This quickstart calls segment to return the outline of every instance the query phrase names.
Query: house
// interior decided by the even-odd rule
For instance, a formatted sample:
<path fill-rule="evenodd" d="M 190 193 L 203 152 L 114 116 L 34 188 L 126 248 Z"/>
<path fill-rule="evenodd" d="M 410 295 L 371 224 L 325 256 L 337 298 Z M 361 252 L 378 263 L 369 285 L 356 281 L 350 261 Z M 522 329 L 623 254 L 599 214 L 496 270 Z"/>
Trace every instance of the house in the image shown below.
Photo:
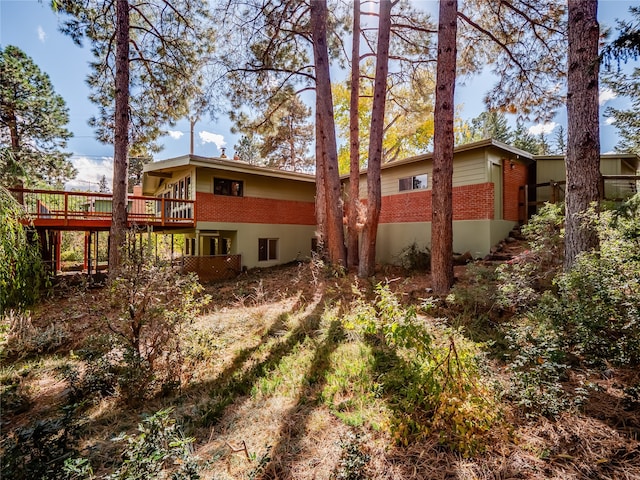
<path fill-rule="evenodd" d="M 163 208 L 170 209 L 166 216 L 194 218 L 193 228 L 176 230 L 155 228 L 156 232 L 185 234 L 186 265 L 200 273 L 208 268 L 216 270 L 225 269 L 236 273 L 242 268 L 266 267 L 310 257 L 316 229 L 315 210 L 315 176 L 260 167 L 236 160 L 187 155 L 180 157 L 151 163 L 144 166 L 142 190 L 143 195 L 169 199 L 195 200 L 195 204 L 187 203 L 176 208 L 167 202 Z"/>
<path fill-rule="evenodd" d="M 469 252 L 475 257 L 483 257 L 523 219 L 524 199 L 521 188 L 529 182 L 531 168 L 534 162 L 531 154 L 492 139 L 458 146 L 454 151 L 453 186 L 453 248 L 455 252 Z M 376 260 L 381 263 L 398 263 L 401 252 L 412 245 L 422 249 L 430 246 L 432 207 L 431 201 L 433 164 L 431 153 L 384 164 L 381 169 L 382 202 L 376 249 Z M 361 196 L 366 198 L 366 172 L 361 172 L 360 183 Z M 342 179 L 348 192 L 348 177 Z"/>
<path fill-rule="evenodd" d="M 640 167 L 640 159 L 634 154 L 611 153 L 601 155 L 600 173 L 604 176 L 601 188 L 603 198 L 613 200 L 619 200 L 630 197 L 639 191 L 640 183 L 632 177 L 639 175 Z M 565 169 L 564 156 L 552 155 L 554 156 L 534 156 L 536 171 L 535 182 L 538 186 L 535 196 L 537 203 L 551 201 L 564 201 Z"/>
<path fill-rule="evenodd" d="M 271 266 L 309 257 L 315 242 L 315 176 L 260 167 L 235 160 L 188 155 L 145 165 L 141 194 L 172 200 L 164 202 L 164 217 L 178 219 L 182 217 L 194 219 L 193 227 L 174 231 L 186 235 L 185 263 L 192 271 L 215 271 L 214 279 L 226 269 L 233 273 L 243 268 Z M 564 182 L 564 164 L 562 156 L 537 156 L 495 140 L 489 139 L 456 147 L 454 151 L 453 187 L 453 250 L 460 253 L 469 252 L 476 258 L 483 257 L 516 226 L 524 222 L 542 201 L 561 198 L 552 191 Z M 432 154 L 425 154 L 384 164 L 381 169 L 382 203 L 375 259 L 380 263 L 399 263 L 401 252 L 414 244 L 420 250 L 430 246 L 432 208 L 431 197 L 433 170 Z M 640 162 L 636 155 L 612 154 L 602 156 L 603 191 L 609 199 L 627 196 L 637 191 Z M 366 171 L 360 173 L 360 196 L 366 197 Z M 342 178 L 344 191 L 348 192 L 348 175 Z M 154 227 L 156 231 L 171 233 L 171 229 Z"/>

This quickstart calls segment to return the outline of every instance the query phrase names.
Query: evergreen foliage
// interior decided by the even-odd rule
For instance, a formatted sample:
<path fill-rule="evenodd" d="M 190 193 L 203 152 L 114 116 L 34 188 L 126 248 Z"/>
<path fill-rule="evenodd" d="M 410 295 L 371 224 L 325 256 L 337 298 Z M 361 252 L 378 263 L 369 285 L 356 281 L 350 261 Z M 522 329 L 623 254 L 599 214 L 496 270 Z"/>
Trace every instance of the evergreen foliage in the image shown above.
<path fill-rule="evenodd" d="M 619 141 L 615 148 L 620 152 L 640 154 L 640 123 L 637 112 L 640 107 L 640 69 L 636 67 L 631 73 L 621 72 L 620 62 L 626 62 L 630 59 L 636 59 L 640 53 L 640 7 L 631 7 L 629 11 L 634 19 L 630 21 L 618 21 L 618 28 L 619 36 L 603 48 L 603 55 L 606 71 L 603 83 L 619 96 L 627 97 L 631 102 L 631 107 L 626 109 L 609 107 L 605 110 L 605 115 L 612 119 L 618 131 Z M 617 69 L 612 69 L 612 63 L 615 59 L 619 65 Z"/>
<path fill-rule="evenodd" d="M 0 186 L 0 218 L 4 219 L 0 223 L 0 314 L 10 308 L 23 308 L 32 304 L 39 298 L 41 288 L 44 281 L 44 266 L 41 258 L 36 234 L 23 225 L 21 221 L 24 216 L 24 211 L 7 190 Z"/>
<path fill-rule="evenodd" d="M 56 94 L 48 75 L 40 70 L 33 60 L 17 47 L 10 45 L 0 49 L 0 183 L 6 187 L 13 187 L 17 185 L 34 186 L 43 184 L 60 185 L 66 180 L 74 177 L 76 172 L 69 160 L 70 154 L 63 152 L 68 140 L 72 135 L 65 127 L 69 120 L 68 110 L 62 97 Z"/>
<path fill-rule="evenodd" d="M 129 60 L 130 78 L 130 126 L 129 131 L 131 156 L 145 157 L 160 150 L 155 140 L 165 133 L 164 128 L 188 113 L 189 101 L 201 92 L 198 71 L 203 59 L 210 55 L 213 44 L 208 2 L 201 0 L 152 0 L 152 1 L 129 1 L 130 21 L 129 30 L 131 49 Z M 90 42 L 94 59 L 87 81 L 92 90 L 90 100 L 98 106 L 99 115 L 90 120 L 90 124 L 95 127 L 98 139 L 107 144 L 114 142 L 114 80 L 116 48 L 113 32 L 116 21 L 115 3 L 101 0 L 57 0 L 57 10 L 64 15 L 61 27 L 62 32 L 68 34 L 80 46 L 85 39 Z"/>

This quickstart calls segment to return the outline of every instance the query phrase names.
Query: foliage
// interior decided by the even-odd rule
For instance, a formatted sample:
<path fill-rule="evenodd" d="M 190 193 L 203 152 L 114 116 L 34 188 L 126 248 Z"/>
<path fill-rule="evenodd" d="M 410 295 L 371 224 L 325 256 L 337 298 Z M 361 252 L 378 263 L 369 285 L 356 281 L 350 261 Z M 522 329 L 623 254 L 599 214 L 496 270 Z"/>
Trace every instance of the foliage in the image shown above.
<path fill-rule="evenodd" d="M 183 328 L 209 300 L 208 295 L 200 296 L 202 288 L 194 275 L 182 275 L 169 265 L 161 262 L 153 262 L 146 257 L 144 251 L 137 250 L 134 237 L 129 246 L 130 252 L 118 277 L 108 285 L 109 307 L 101 315 L 109 333 L 113 348 L 102 357 L 98 357 L 93 361 L 106 362 L 114 368 L 117 374 L 119 391 L 125 401 L 132 403 L 141 402 L 161 386 L 165 388 L 180 385 L 183 360 L 181 334 Z"/>
<path fill-rule="evenodd" d="M 272 99 L 281 103 L 276 112 L 268 119 L 256 128 L 252 129 L 261 133 L 262 140 L 259 146 L 261 157 L 266 160 L 266 166 L 286 170 L 310 172 L 313 168 L 314 159 L 310 154 L 311 147 L 314 136 L 314 126 L 308 121 L 312 110 L 306 106 L 298 96 L 292 95 L 287 101 L 282 101 L 278 98 Z"/>
<path fill-rule="evenodd" d="M 163 133 L 163 127 L 188 114 L 189 100 L 200 93 L 198 69 L 202 59 L 209 57 L 213 45 L 208 3 L 203 0 L 147 1 L 129 1 L 130 20 L 129 33 L 131 47 L 129 61 L 130 108 L 129 108 L 131 156 L 143 159 L 160 149 L 154 141 Z M 79 46 L 85 38 L 91 43 L 94 60 L 91 65 L 92 69 L 87 81 L 92 89 L 91 100 L 99 108 L 99 115 L 90 120 L 90 124 L 96 128 L 98 139 L 105 143 L 114 143 L 114 69 L 116 53 L 114 29 L 116 13 L 116 2 L 97 0 L 56 0 L 57 11 L 62 14 L 61 27 L 62 32 L 68 34 Z"/>
<path fill-rule="evenodd" d="M 403 267 L 409 270 L 429 271 L 431 260 L 431 253 L 429 247 L 425 247 L 421 250 L 415 242 L 402 250 L 399 255 L 400 260 Z"/>
<path fill-rule="evenodd" d="M 586 361 L 597 363 L 607 361 L 622 365 L 638 365 L 640 361 L 640 254 L 640 200 L 636 194 L 622 209 L 597 213 L 591 212 L 589 217 L 597 229 L 600 241 L 600 251 L 585 253 L 578 257 L 572 269 L 557 278 L 558 294 L 545 305 L 545 311 L 562 332 L 568 347 L 585 356 Z"/>
<path fill-rule="evenodd" d="M 399 84 L 390 84 L 387 95 L 388 99 L 385 108 L 385 126 L 383 144 L 383 163 L 425 152 L 432 143 L 433 135 L 433 96 L 434 82 L 432 73 L 426 71 Z M 360 127 L 360 150 L 361 168 L 366 167 L 369 147 L 369 130 L 372 112 L 373 82 L 373 63 L 364 63 L 359 95 L 358 115 Z M 346 82 L 332 85 L 335 107 L 336 126 L 343 142 L 339 152 L 339 160 L 340 170 L 343 174 L 349 172 L 349 153 L 348 142 L 350 127 L 350 85 Z"/>
<path fill-rule="evenodd" d="M 254 165 L 260 163 L 260 151 L 257 139 L 253 132 L 241 136 L 237 144 L 234 145 L 235 155 L 242 161 Z"/>
<path fill-rule="evenodd" d="M 383 389 L 395 413 L 391 425 L 395 441 L 405 445 L 415 439 L 432 434 L 437 434 L 441 442 L 451 448 L 466 454 L 482 449 L 488 433 L 500 420 L 500 412 L 495 399 L 495 393 L 481 375 L 481 360 L 478 346 L 468 341 L 456 330 L 438 326 L 430 328 L 418 318 L 414 307 L 403 308 L 387 285 L 378 285 L 376 289 L 377 297 L 375 308 L 360 298 L 352 312 L 344 321 L 345 329 L 354 330 L 378 346 Z"/>
<path fill-rule="evenodd" d="M 559 0 L 550 0 L 541 4 L 533 4 L 525 0 L 515 0 L 508 2 L 486 2 L 482 0 L 472 0 L 461 3 L 458 15 L 460 21 L 459 36 L 460 44 L 458 48 L 460 69 L 465 73 L 475 73 L 489 65 L 497 80 L 496 84 L 485 94 L 485 104 L 490 111 L 504 111 L 508 113 L 517 113 L 523 117 L 533 116 L 537 119 L 547 117 L 557 108 L 563 105 L 564 100 L 557 84 L 566 74 L 566 3 Z"/>
<path fill-rule="evenodd" d="M 71 335 L 65 326 L 54 323 L 49 324 L 45 327 L 37 327 L 32 324 L 30 313 L 10 310 L 2 316 L 2 323 L 6 322 L 8 329 L 5 344 L 1 355 L 13 358 L 24 358 L 38 354 L 42 354 L 51 353 L 64 344 L 70 339 Z"/>
<path fill-rule="evenodd" d="M 605 71 L 603 75 L 603 83 L 618 96 L 628 97 L 632 105 L 627 109 L 607 107 L 604 114 L 612 120 L 618 131 L 619 141 L 616 147 L 616 151 L 640 154 L 640 123 L 635 113 L 640 106 L 640 95 L 638 95 L 640 83 L 640 69 L 636 67 L 630 72 L 620 71 L 620 61 L 627 61 L 631 58 L 636 58 L 640 50 L 640 8 L 631 6 L 630 11 L 633 17 L 633 22 L 626 21 L 618 22 L 619 36 L 603 48 L 603 53 Z M 613 69 L 611 63 L 612 58 L 616 58 L 618 62 L 618 69 Z"/>
<path fill-rule="evenodd" d="M 28 410 L 32 403 L 32 393 L 31 389 L 26 383 L 25 378 L 29 374 L 29 369 L 16 369 L 12 367 L 8 367 L 2 371 L 0 378 L 0 397 L 2 405 L 2 413 L 5 418 Z"/>
<path fill-rule="evenodd" d="M 480 264 L 470 264 L 466 270 L 467 281 L 465 283 L 455 284 L 450 293 L 446 298 L 447 304 L 452 307 L 460 308 L 465 316 L 477 316 L 484 312 L 491 310 L 495 302 L 495 297 L 496 271 L 491 267 L 487 267 Z"/>
<path fill-rule="evenodd" d="M 617 60 L 618 66 L 621 61 L 626 62 L 631 59 L 636 59 L 640 53 L 640 7 L 633 6 L 628 9 L 634 19 L 628 20 L 618 21 L 618 37 L 605 46 L 602 50 L 601 56 L 603 57 L 605 67 L 610 68 L 612 60 Z"/>
<path fill-rule="evenodd" d="M 64 408 L 62 415 L 56 418 L 40 419 L 27 426 L 16 428 L 5 436 L 1 443 L 3 460 L 0 471 L 3 478 L 11 478 L 17 480 L 23 480 L 40 479 L 53 480 L 66 478 L 63 468 L 65 460 L 69 457 L 77 454 L 76 443 L 80 425 L 75 415 L 77 404 Z"/>
<path fill-rule="evenodd" d="M 10 308 L 23 308 L 34 303 L 39 297 L 45 278 L 44 268 L 40 254 L 37 238 L 34 232 L 25 227 L 21 222 L 24 217 L 24 211 L 7 190 L 0 186 L 0 218 L 4 219 L 0 223 L 0 314 Z"/>
<path fill-rule="evenodd" d="M 121 455 L 123 459 L 122 463 L 114 473 L 98 477 L 107 480 L 144 480 L 152 478 L 166 478 L 169 473 L 172 480 L 196 480 L 201 478 L 199 473 L 201 466 L 198 458 L 194 455 L 192 444 L 195 439 L 184 436 L 170 415 L 173 409 L 167 408 L 147 417 L 138 426 L 138 435 L 128 435 L 124 433 L 113 439 L 114 442 L 123 442 L 126 446 Z M 67 478 L 95 479 L 90 465 L 86 459 L 74 458 L 66 461 L 64 467 Z"/>
<path fill-rule="evenodd" d="M 62 152 L 72 134 L 65 127 L 69 120 L 68 110 L 62 97 L 56 94 L 48 75 L 41 71 L 27 55 L 17 47 L 10 45 L 0 49 L 0 139 L 0 183 L 6 187 L 13 187 L 17 185 L 35 186 L 39 184 L 60 185 L 66 180 L 75 176 L 75 170 L 68 158 L 70 154 Z"/>
<path fill-rule="evenodd" d="M 564 216 L 563 206 L 559 204 L 546 204 L 540 210 L 538 214 L 533 216 L 527 224 L 522 227 L 522 232 L 529 244 L 530 248 L 511 260 L 499 266 L 497 270 L 498 278 L 498 286 L 497 299 L 500 306 L 516 310 L 528 309 L 538 301 L 542 292 L 552 287 L 553 280 L 560 272 L 562 265 L 564 242 L 563 234 Z"/>
<path fill-rule="evenodd" d="M 368 478 L 365 472 L 365 468 L 370 460 L 370 455 L 364 452 L 364 448 L 363 441 L 360 435 L 349 432 L 346 439 L 341 439 L 340 444 L 342 451 L 340 461 L 331 477 L 332 480 L 364 480 Z"/>
<path fill-rule="evenodd" d="M 526 129 L 523 122 L 518 118 L 512 137 L 512 145 L 515 147 L 533 154 L 540 154 L 542 153 L 539 140 Z"/>
<path fill-rule="evenodd" d="M 470 142 L 477 141 L 490 138 L 496 140 L 506 143 L 510 143 L 512 135 L 507 121 L 506 116 L 503 112 L 491 111 L 485 111 L 480 114 L 471 120 L 470 129 Z"/>
<path fill-rule="evenodd" d="M 517 404 L 528 418 L 543 416 L 554 418 L 568 408 L 580 406 L 584 399 L 584 389 L 572 392 L 563 390 L 561 381 L 565 379 L 567 367 L 560 333 L 543 318 L 533 317 L 528 321 L 508 326 L 505 336 L 512 352 L 508 368 L 511 374 L 511 384 L 508 394 Z"/>

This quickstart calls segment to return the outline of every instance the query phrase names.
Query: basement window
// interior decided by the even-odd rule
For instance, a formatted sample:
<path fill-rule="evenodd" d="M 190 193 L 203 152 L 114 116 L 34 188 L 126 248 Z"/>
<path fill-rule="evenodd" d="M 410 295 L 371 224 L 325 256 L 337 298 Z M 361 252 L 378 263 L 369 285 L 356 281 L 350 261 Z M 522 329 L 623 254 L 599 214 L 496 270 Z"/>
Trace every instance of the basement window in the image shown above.
<path fill-rule="evenodd" d="M 259 256 L 258 260 L 260 261 L 277 260 L 278 246 L 278 239 L 273 239 L 259 238 Z"/>
<path fill-rule="evenodd" d="M 426 189 L 428 185 L 428 178 L 427 174 L 419 174 L 421 175 L 412 176 L 399 179 L 399 191 L 407 191 L 421 189 Z"/>

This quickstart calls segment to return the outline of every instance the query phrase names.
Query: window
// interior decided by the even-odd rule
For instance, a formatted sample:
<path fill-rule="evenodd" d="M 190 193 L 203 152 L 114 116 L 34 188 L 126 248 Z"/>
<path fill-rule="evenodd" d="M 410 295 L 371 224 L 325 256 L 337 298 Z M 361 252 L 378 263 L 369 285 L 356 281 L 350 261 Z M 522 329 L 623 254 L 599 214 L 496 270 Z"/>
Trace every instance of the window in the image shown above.
<path fill-rule="evenodd" d="M 218 178 L 214 178 L 214 194 L 218 195 L 233 196 L 243 196 L 243 182 L 238 180 L 222 179 Z"/>
<path fill-rule="evenodd" d="M 277 251 L 278 239 L 270 239 L 260 238 L 259 241 L 259 256 L 258 260 L 260 261 L 277 260 Z"/>
<path fill-rule="evenodd" d="M 428 178 L 427 174 L 423 174 L 399 179 L 399 191 L 406 191 L 420 189 L 426 189 L 428 185 Z"/>

